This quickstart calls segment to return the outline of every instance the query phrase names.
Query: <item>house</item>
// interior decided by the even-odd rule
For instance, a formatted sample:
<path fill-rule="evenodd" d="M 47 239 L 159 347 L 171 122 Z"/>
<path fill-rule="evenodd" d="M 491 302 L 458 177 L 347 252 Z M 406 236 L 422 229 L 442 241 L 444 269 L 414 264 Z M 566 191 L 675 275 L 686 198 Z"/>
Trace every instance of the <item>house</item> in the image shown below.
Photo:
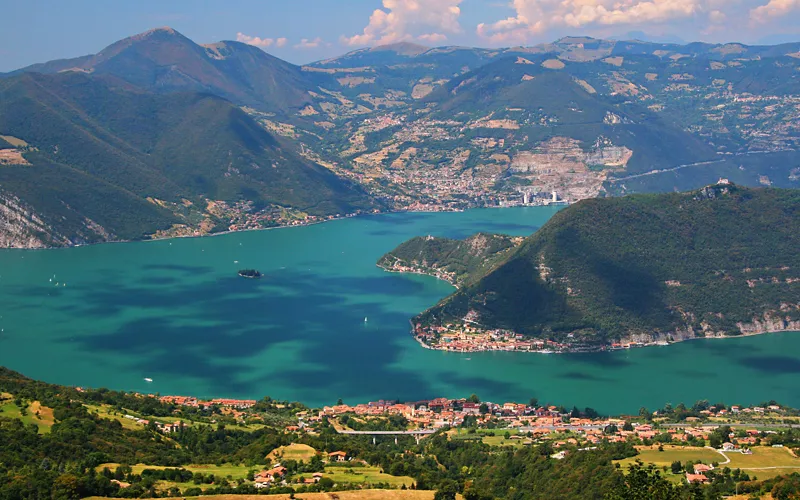
<path fill-rule="evenodd" d="M 158 427 L 162 432 L 167 433 L 173 433 L 179 431 L 183 425 L 181 421 L 176 421 L 178 422 L 164 424 L 158 423 Z"/>
<path fill-rule="evenodd" d="M 725 451 L 731 451 L 735 450 L 736 446 L 732 443 L 728 442 L 726 442 L 722 444 L 722 450 Z"/>
<path fill-rule="evenodd" d="M 312 477 L 303 479 L 303 484 L 315 484 L 319 482 L 323 476 L 323 474 L 318 472 L 312 475 Z"/>
<path fill-rule="evenodd" d="M 695 464 L 694 467 L 694 471 L 695 475 L 701 475 L 714 469 L 713 466 L 710 466 L 705 464 L 699 463 L 701 464 Z"/>
<path fill-rule="evenodd" d="M 693 474 L 687 473 L 686 476 L 687 482 L 691 484 L 692 483 L 706 484 L 708 482 L 708 478 L 703 474 Z"/>
<path fill-rule="evenodd" d="M 328 454 L 329 461 L 341 462 L 345 462 L 347 458 L 347 456 L 346 452 L 340 451 L 335 451 L 337 452 L 332 452 Z"/>
<path fill-rule="evenodd" d="M 282 479 L 286 472 L 286 468 L 279 465 L 268 470 L 264 470 L 254 475 L 254 486 L 257 488 L 264 488 Z"/>

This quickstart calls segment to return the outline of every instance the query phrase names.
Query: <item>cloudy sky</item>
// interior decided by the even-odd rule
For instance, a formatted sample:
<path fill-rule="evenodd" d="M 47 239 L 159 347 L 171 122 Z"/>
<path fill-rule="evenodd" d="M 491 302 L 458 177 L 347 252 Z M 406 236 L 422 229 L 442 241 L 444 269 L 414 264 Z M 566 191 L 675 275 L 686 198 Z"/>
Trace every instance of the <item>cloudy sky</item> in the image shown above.
<path fill-rule="evenodd" d="M 647 36 L 654 39 L 716 42 L 773 43 L 800 40 L 800 0 L 228 0 L 224 2 L 201 0 L 139 0 L 132 2 L 109 0 L 0 0 L 0 11 L 3 20 L 0 32 L 0 71 L 6 71 L 37 62 L 94 53 L 118 39 L 159 26 L 171 26 L 199 43 L 233 39 L 258 46 L 273 54 L 296 63 L 306 63 L 362 47 L 401 41 L 411 41 L 427 45 L 462 45 L 492 47 L 535 44 L 568 35 L 586 35 L 605 37 Z"/>

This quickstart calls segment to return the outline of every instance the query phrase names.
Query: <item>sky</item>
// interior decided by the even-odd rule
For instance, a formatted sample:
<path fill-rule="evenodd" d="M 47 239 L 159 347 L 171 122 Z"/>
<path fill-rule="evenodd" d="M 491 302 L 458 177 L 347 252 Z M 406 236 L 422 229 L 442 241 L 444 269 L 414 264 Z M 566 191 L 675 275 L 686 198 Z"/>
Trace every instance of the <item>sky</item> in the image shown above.
<path fill-rule="evenodd" d="M 612 38 L 648 37 L 654 40 L 760 43 L 777 43 L 800 40 L 800 0 L 235 0 L 217 1 L 195 0 L 0 0 L 0 73 L 40 62 L 95 53 L 117 40 L 157 27 L 170 26 L 200 44 L 235 39 L 255 46 L 298 65 L 334 56 L 359 48 L 407 40 L 429 46 L 452 45 L 502 47 L 550 42 L 568 34 Z"/>

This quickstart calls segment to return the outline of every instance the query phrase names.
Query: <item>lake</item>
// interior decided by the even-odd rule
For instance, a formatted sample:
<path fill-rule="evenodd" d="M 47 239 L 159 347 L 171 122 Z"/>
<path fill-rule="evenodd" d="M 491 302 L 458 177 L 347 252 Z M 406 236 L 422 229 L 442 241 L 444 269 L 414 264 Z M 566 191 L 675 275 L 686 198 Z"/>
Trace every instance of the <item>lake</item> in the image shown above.
<path fill-rule="evenodd" d="M 2 250 L 0 258 L 0 364 L 34 378 L 61 384 L 206 397 L 260 398 L 266 395 L 313 405 L 334 404 L 339 397 L 352 404 L 379 399 L 415 400 L 434 397 L 465 397 L 475 393 L 485 400 L 527 402 L 530 397 L 555 404 L 589 406 L 608 413 L 637 412 L 640 406 L 657 407 L 702 399 L 745 405 L 771 399 L 799 407 L 800 333 L 783 333 L 736 339 L 692 341 L 670 346 L 591 354 L 548 355 L 523 353 L 448 353 L 421 348 L 409 334 L 409 319 L 453 291 L 451 285 L 427 276 L 386 273 L 374 265 L 379 257 L 410 237 L 427 234 L 462 238 L 479 231 L 524 235 L 532 233 L 558 210 L 552 206 L 474 210 L 460 213 L 407 213 L 357 217 L 310 226 L 229 234 L 213 237 L 112 244 L 40 251 Z M 265 275 L 261 280 L 242 279 L 235 273 L 242 268 L 256 268 Z"/>

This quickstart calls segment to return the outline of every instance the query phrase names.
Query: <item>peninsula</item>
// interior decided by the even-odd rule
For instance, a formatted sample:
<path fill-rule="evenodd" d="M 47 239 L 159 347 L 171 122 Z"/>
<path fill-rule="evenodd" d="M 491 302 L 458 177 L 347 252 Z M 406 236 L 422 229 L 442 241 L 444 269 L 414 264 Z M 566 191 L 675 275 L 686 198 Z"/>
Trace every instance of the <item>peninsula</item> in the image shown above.
<path fill-rule="evenodd" d="M 516 350 L 542 352 L 596 351 L 668 343 L 702 337 L 723 337 L 800 329 L 800 194 L 792 190 L 742 188 L 723 179 L 717 184 L 692 192 L 584 200 L 558 213 L 535 234 L 520 242 L 501 236 L 477 235 L 461 242 L 427 237 L 410 240 L 380 259 L 378 265 L 387 269 L 431 274 L 461 286 L 458 291 L 412 320 L 414 337 L 425 347 L 453 351 Z"/>

